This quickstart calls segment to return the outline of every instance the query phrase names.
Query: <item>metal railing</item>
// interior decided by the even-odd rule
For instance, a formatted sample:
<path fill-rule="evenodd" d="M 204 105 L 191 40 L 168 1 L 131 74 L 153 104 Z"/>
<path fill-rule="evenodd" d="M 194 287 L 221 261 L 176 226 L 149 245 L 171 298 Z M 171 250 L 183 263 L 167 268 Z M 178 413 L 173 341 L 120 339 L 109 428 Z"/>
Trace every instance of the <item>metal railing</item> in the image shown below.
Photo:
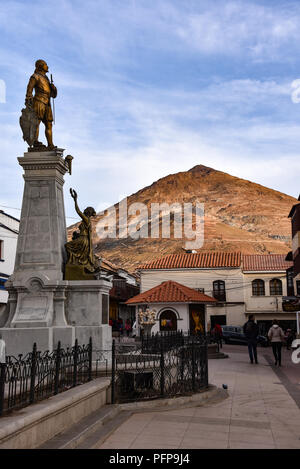
<path fill-rule="evenodd" d="M 79 346 L 77 339 L 73 348 L 62 349 L 59 342 L 57 349 L 52 352 L 41 353 L 34 344 L 32 352 L 18 358 L 11 356 L 6 357 L 6 363 L 0 365 L 0 416 L 12 410 L 21 408 L 89 381 L 95 377 L 111 375 L 111 403 L 127 402 L 177 396 L 195 393 L 207 388 L 208 384 L 208 376 L 207 337 L 202 335 L 183 334 L 182 332 L 160 333 L 150 336 L 144 336 L 140 342 L 132 343 L 120 343 L 113 341 L 111 350 L 93 350 L 91 338 L 88 345 Z"/>
<path fill-rule="evenodd" d="M 181 333 L 173 334 L 157 334 L 152 336 L 144 337 L 141 343 L 125 350 L 120 348 L 119 344 L 113 341 L 112 352 L 112 376 L 111 397 L 112 403 L 119 402 L 127 402 L 177 396 L 195 393 L 208 387 L 208 371 L 207 338 L 202 335 L 185 335 Z"/>
<path fill-rule="evenodd" d="M 61 348 L 61 343 L 59 342 L 56 350 L 50 353 L 49 351 L 42 353 L 38 351 L 36 343 L 33 346 L 33 351 L 24 356 L 19 354 L 18 358 L 11 356 L 6 356 L 6 363 L 0 364 L 1 368 L 0 373 L 0 415 L 12 410 L 21 408 L 69 389 L 92 379 L 92 340 L 90 337 L 89 344 L 80 346 L 76 338 L 74 347 L 65 349 Z"/>

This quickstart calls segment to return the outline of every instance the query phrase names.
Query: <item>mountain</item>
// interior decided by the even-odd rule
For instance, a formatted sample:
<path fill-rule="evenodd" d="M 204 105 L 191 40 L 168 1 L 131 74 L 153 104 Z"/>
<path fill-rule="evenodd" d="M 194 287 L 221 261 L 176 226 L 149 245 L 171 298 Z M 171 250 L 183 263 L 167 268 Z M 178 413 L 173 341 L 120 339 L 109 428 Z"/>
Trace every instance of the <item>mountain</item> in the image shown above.
<path fill-rule="evenodd" d="M 201 251 L 215 250 L 222 251 L 240 251 L 244 253 L 287 253 L 291 246 L 291 221 L 287 218 L 292 205 L 298 202 L 295 198 L 263 186 L 202 165 L 198 165 L 187 171 L 169 175 L 144 188 L 127 198 L 128 208 L 134 203 L 142 203 L 146 205 L 150 216 L 152 203 L 194 203 L 199 202 L 204 204 L 205 217 L 204 222 L 204 243 Z M 119 264 L 130 271 L 134 270 L 140 263 L 149 261 L 167 254 L 184 252 L 185 240 L 172 237 L 168 239 L 161 237 L 133 239 L 129 237 L 121 239 L 100 239 L 96 229 L 97 223 L 105 218 L 97 214 L 93 222 L 93 237 L 96 253 L 114 263 Z M 69 238 L 78 224 L 68 228 Z M 135 221 L 136 216 L 127 217 L 129 222 Z M 118 221 L 119 207 L 117 203 L 115 207 Z M 175 223 L 171 216 L 171 227 Z M 193 228 L 196 221 L 193 216 Z"/>

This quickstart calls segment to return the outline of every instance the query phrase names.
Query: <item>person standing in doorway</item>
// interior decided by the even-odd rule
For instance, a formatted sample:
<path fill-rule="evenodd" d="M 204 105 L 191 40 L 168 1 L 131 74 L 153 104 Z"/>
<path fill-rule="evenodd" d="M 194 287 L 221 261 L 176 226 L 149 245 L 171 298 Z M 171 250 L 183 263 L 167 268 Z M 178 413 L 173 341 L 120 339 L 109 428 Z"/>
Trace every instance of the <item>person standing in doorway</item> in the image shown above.
<path fill-rule="evenodd" d="M 259 329 L 257 323 L 255 323 L 255 319 L 254 315 L 250 315 L 247 322 L 245 323 L 243 327 L 243 331 L 246 337 L 247 341 L 249 356 L 252 365 L 254 361 L 254 359 L 256 364 L 258 364 L 257 353 L 257 337 L 259 333 Z"/>
<path fill-rule="evenodd" d="M 268 334 L 268 338 L 270 339 L 273 351 L 273 353 L 275 360 L 275 365 L 281 366 L 281 353 L 282 343 L 284 339 L 284 333 L 282 329 L 279 325 L 277 320 L 275 319 L 274 318 L 272 327 L 269 330 Z"/>

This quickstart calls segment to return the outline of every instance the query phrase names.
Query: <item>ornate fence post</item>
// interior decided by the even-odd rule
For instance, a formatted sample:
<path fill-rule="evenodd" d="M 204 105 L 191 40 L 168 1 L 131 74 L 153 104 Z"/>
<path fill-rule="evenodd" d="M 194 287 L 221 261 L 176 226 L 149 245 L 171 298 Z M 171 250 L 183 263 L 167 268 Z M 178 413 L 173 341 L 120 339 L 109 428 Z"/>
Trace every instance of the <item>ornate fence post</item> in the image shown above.
<path fill-rule="evenodd" d="M 92 379 L 92 337 L 90 337 L 89 342 L 89 350 L 88 352 L 89 356 L 89 360 L 88 377 L 88 381 L 91 381 Z"/>
<path fill-rule="evenodd" d="M 165 370 L 164 355 L 164 351 L 163 342 L 161 339 L 160 362 L 160 386 L 161 394 L 162 398 L 164 396 L 165 388 Z"/>
<path fill-rule="evenodd" d="M 194 393 L 195 391 L 195 351 L 194 336 L 192 336 L 192 389 Z"/>
<path fill-rule="evenodd" d="M 31 360 L 31 370 L 30 389 L 30 403 L 34 403 L 35 385 L 36 372 L 37 364 L 37 347 L 36 343 L 34 343 L 33 348 Z"/>
<path fill-rule="evenodd" d="M 111 386 L 111 404 L 114 404 L 115 402 L 115 363 L 115 340 L 113 340 L 112 343 L 112 367 Z"/>
<path fill-rule="evenodd" d="M 4 407 L 5 391 L 5 382 L 6 364 L 4 363 L 0 363 L 0 416 L 2 415 Z"/>
<path fill-rule="evenodd" d="M 54 390 L 54 395 L 58 394 L 59 390 L 59 378 L 61 359 L 61 343 L 59 340 L 56 352 L 55 367 L 55 371 Z"/>
<path fill-rule="evenodd" d="M 77 378 L 78 360 L 78 354 L 79 350 L 78 343 L 78 339 L 75 340 L 74 353 L 74 358 L 73 375 L 73 386 L 74 388 L 77 384 Z"/>
<path fill-rule="evenodd" d="M 205 378 L 205 386 L 208 387 L 208 347 L 207 340 L 205 340 L 204 345 L 204 360 Z"/>

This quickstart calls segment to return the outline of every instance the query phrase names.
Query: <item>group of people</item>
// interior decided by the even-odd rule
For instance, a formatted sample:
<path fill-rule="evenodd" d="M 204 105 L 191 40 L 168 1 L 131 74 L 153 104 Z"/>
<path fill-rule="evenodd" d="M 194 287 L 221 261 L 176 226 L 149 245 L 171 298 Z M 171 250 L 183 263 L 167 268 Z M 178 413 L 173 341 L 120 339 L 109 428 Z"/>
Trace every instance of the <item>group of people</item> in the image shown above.
<path fill-rule="evenodd" d="M 132 330 L 132 322 L 128 317 L 125 322 L 125 326 L 124 326 L 122 318 L 119 317 L 118 319 L 111 319 L 109 320 L 109 324 L 112 328 L 113 332 L 119 332 L 120 336 L 123 336 L 124 332 L 124 328 L 127 336 L 128 338 Z"/>
<path fill-rule="evenodd" d="M 287 329 L 285 333 L 279 325 L 278 321 L 275 318 L 271 327 L 269 330 L 267 335 L 272 347 L 276 367 L 277 366 L 281 366 L 282 356 L 281 352 L 283 343 L 285 343 L 288 351 L 290 350 L 292 343 L 295 338 L 295 333 L 291 329 Z M 249 356 L 251 364 L 258 363 L 257 354 L 257 338 L 259 334 L 259 329 L 258 325 L 255 321 L 254 315 L 250 315 L 248 320 L 243 327 L 243 331 L 246 337 L 247 341 Z M 223 335 L 221 326 L 217 323 L 216 323 L 210 334 L 214 342 L 216 342 L 222 348 L 222 339 Z"/>
<path fill-rule="evenodd" d="M 281 353 L 282 345 L 285 341 L 288 349 L 290 349 L 294 336 L 291 330 L 289 329 L 284 333 L 278 322 L 275 318 L 272 325 L 267 334 L 272 347 L 275 362 L 275 366 L 281 366 L 282 357 Z M 243 331 L 247 339 L 248 348 L 249 356 L 251 364 L 258 363 L 257 354 L 257 338 L 259 334 L 259 329 L 258 325 L 255 321 L 254 315 L 250 315 L 248 321 L 244 324 Z"/>

